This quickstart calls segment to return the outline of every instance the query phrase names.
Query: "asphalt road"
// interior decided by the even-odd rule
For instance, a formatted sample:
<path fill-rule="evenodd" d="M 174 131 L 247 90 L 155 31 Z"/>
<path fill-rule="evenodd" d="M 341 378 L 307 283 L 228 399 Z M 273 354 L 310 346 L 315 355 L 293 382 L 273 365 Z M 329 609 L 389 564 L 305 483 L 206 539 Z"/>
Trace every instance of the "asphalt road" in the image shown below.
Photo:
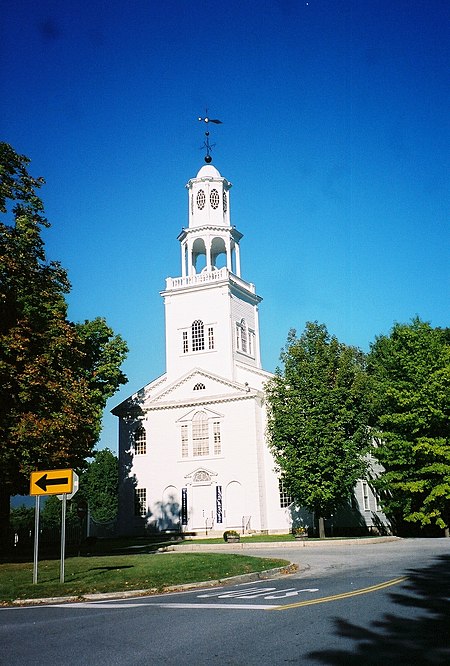
<path fill-rule="evenodd" d="M 450 664 L 450 539 L 419 539 L 361 546 L 357 545 L 253 551 L 255 555 L 277 555 L 300 564 L 302 572 L 271 580 L 132 599 L 35 607 L 0 609 L 0 664 L 17 665 L 138 665 L 157 664 L 190 665 L 223 664 L 227 665 L 304 664 L 396 664 Z"/>

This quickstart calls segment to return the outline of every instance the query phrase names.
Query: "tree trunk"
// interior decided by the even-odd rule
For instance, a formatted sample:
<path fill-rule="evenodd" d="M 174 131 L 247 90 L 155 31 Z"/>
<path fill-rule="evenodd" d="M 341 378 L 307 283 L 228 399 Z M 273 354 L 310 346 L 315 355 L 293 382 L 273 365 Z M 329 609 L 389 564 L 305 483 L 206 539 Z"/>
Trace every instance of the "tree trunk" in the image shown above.
<path fill-rule="evenodd" d="M 10 507 L 10 496 L 7 488 L 0 485 L 0 554 L 3 555 L 7 553 L 9 549 L 9 529 Z"/>
<path fill-rule="evenodd" d="M 319 517 L 318 523 L 319 525 L 319 538 L 323 539 L 324 537 L 325 539 L 325 522 L 323 517 Z"/>
<path fill-rule="evenodd" d="M 449 538 L 450 538 L 450 529 L 447 525 L 444 529 L 444 537 Z"/>

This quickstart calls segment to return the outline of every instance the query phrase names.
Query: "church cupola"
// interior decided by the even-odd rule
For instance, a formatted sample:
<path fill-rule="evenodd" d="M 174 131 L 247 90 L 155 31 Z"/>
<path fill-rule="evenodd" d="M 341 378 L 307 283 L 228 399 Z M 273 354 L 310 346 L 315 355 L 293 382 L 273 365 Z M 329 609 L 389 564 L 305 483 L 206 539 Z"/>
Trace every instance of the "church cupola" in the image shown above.
<path fill-rule="evenodd" d="M 239 242 L 243 235 L 230 225 L 230 190 L 232 185 L 227 179 L 222 177 L 218 170 L 211 164 L 206 164 L 199 171 L 196 177 L 189 180 L 187 184 L 189 203 L 189 223 L 188 228 L 183 230 L 178 238 L 181 244 L 182 260 L 182 278 L 190 277 L 203 273 L 210 273 L 224 268 L 240 277 L 240 265 Z"/>
<path fill-rule="evenodd" d="M 202 167 L 197 174 L 196 178 L 190 179 L 186 186 L 189 192 L 189 228 L 195 228 L 201 226 L 212 224 L 218 226 L 230 226 L 230 212 L 229 191 L 232 186 L 230 182 L 223 178 L 217 169 L 211 164 L 207 164 Z"/>

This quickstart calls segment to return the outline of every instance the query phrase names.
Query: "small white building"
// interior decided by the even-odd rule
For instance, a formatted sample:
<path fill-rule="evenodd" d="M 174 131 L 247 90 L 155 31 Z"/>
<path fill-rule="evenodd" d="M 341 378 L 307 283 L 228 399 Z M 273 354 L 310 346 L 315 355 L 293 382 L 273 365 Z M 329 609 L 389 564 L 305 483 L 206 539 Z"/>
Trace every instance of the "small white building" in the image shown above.
<path fill-rule="evenodd" d="M 119 458 L 121 473 L 118 529 L 121 534 L 141 532 L 145 529 L 163 530 L 180 529 L 191 532 L 222 532 L 229 527 L 246 532 L 288 532 L 292 521 L 291 503 L 280 484 L 265 437 L 266 421 L 264 385 L 272 375 L 262 369 L 260 356 L 259 307 L 261 300 L 253 284 L 241 277 L 240 232 L 230 223 L 230 184 L 212 164 L 205 164 L 187 184 L 189 203 L 189 225 L 178 235 L 181 251 L 181 277 L 167 278 L 163 296 L 165 312 L 166 372 L 115 408 L 112 412 L 119 417 Z"/>

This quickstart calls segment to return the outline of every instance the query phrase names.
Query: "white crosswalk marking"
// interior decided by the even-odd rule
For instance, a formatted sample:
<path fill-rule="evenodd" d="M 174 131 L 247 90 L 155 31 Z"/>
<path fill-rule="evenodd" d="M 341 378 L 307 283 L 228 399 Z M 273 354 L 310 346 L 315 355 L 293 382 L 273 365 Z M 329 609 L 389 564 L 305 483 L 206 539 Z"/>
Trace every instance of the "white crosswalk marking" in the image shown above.
<path fill-rule="evenodd" d="M 275 599 L 279 599 L 296 596 L 300 593 L 307 592 L 317 592 L 319 588 L 309 588 L 303 589 L 289 588 L 278 590 L 274 587 L 254 587 L 245 589 L 233 590 L 224 592 L 220 591 L 210 592 L 198 595 L 197 598 L 209 598 L 216 597 L 219 599 L 228 599 L 232 598 L 241 599 L 241 598 L 250 599 L 261 597 L 268 600 Z"/>
<path fill-rule="evenodd" d="M 275 594 L 271 595 L 266 595 L 264 598 L 268 600 L 275 599 L 280 599 L 288 597 L 295 596 L 303 592 L 317 592 L 319 588 L 311 588 L 296 590 L 293 588 L 288 589 L 284 590 L 278 590 Z"/>

